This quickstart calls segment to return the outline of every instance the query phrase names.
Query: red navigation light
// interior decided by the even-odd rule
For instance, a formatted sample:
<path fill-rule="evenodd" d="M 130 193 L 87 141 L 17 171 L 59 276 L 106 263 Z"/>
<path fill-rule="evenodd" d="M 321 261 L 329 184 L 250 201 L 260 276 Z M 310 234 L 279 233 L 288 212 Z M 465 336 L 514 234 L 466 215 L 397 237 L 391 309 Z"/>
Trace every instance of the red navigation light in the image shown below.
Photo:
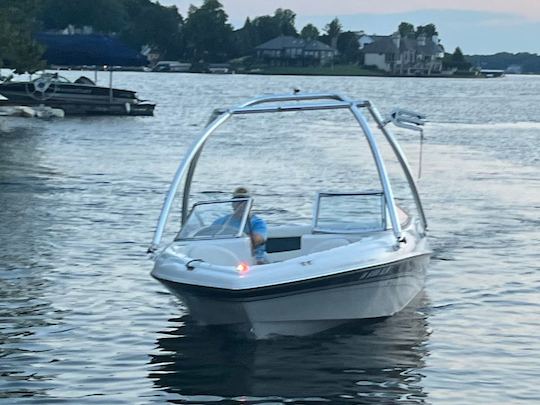
<path fill-rule="evenodd" d="M 236 270 L 242 275 L 247 273 L 249 270 L 249 266 L 247 263 L 243 262 L 242 262 L 236 266 Z"/>

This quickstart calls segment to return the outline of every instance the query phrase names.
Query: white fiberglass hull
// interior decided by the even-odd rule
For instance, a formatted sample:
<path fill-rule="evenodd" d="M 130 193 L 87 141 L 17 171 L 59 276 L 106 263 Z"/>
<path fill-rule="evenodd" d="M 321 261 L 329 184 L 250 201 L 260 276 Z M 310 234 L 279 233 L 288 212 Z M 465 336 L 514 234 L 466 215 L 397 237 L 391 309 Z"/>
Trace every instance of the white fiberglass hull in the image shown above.
<path fill-rule="evenodd" d="M 426 270 L 429 259 L 429 255 L 422 255 L 372 268 L 356 270 L 336 277 L 313 280 L 303 285 L 284 285 L 239 292 L 203 289 L 160 280 L 185 303 L 194 319 L 202 325 L 231 325 L 250 330 L 258 338 L 263 338 L 273 334 L 301 336 L 316 333 L 355 320 L 388 317 L 403 309 L 423 288 Z"/>
<path fill-rule="evenodd" d="M 262 266 L 253 266 L 247 274 L 241 276 L 232 268 L 209 266 L 198 261 L 195 268 L 187 269 L 186 258 L 174 247 L 170 247 L 158 255 L 152 275 L 160 281 L 184 302 L 194 320 L 203 325 L 228 325 L 250 331 L 259 339 L 273 334 L 302 336 L 316 333 L 355 320 L 388 317 L 403 309 L 423 288 L 430 253 L 425 237 L 419 237 L 409 230 L 408 237 L 409 242 L 397 249 L 392 248 L 391 233 L 375 237 L 369 240 L 294 259 Z"/>

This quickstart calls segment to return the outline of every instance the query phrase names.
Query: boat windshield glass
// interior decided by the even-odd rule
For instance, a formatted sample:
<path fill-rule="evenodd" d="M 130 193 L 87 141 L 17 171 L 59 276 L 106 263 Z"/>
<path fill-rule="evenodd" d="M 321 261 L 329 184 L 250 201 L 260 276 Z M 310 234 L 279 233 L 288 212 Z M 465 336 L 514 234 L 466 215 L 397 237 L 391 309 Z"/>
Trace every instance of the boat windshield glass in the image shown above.
<path fill-rule="evenodd" d="M 346 233 L 355 233 L 379 231 L 386 229 L 386 210 L 384 202 L 384 195 L 382 191 L 367 191 L 356 193 L 319 193 L 315 209 L 313 229 L 317 232 Z"/>
<path fill-rule="evenodd" d="M 249 211 L 251 207 L 251 198 L 240 198 L 231 200 L 195 203 L 185 223 L 177 236 L 176 240 L 195 239 L 230 238 L 243 236 Z"/>

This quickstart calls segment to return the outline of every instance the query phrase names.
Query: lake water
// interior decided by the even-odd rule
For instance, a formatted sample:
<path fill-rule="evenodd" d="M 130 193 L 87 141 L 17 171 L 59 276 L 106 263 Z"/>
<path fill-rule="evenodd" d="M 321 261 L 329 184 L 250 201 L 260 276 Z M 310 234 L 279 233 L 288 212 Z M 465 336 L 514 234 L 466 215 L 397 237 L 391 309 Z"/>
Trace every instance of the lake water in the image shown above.
<path fill-rule="evenodd" d="M 482 80 L 344 77 L 299 77 L 134 73 L 116 73 L 115 86 L 137 90 L 141 97 L 157 102 L 155 117 L 92 117 L 45 121 L 17 118 L 0 119 L 0 403 L 69 403 L 80 404 L 217 403 L 221 404 L 338 403 L 514 404 L 540 402 L 540 174 L 540 76 L 514 76 Z M 335 91 L 358 99 L 369 98 L 385 113 L 397 105 L 428 114 L 420 187 L 430 227 L 429 235 L 434 252 L 424 292 L 402 312 L 384 322 L 360 324 L 309 338 L 282 338 L 263 341 L 243 340 L 195 325 L 179 302 L 149 275 L 153 263 L 146 256 L 165 193 L 179 161 L 191 140 L 200 132 L 213 108 L 233 106 L 262 93 L 289 93 L 295 86 L 306 92 Z M 264 166 L 267 176 L 259 174 L 255 186 L 260 199 L 286 201 L 290 195 L 302 195 L 305 190 L 288 185 L 287 177 L 272 176 L 271 160 L 284 150 L 298 151 L 295 163 L 316 177 L 322 171 L 340 188 L 349 180 L 333 172 L 353 158 L 331 154 L 336 164 L 323 168 L 305 160 L 311 148 L 333 146 L 330 138 L 299 137 L 290 128 L 286 139 L 282 130 L 254 142 L 263 147 L 264 156 L 248 151 L 250 168 Z M 216 161 L 221 176 L 211 186 L 218 187 L 225 175 L 244 181 L 250 177 L 235 164 Z M 418 135 L 399 135 L 415 169 L 417 164 Z M 221 148 L 224 156 L 235 156 L 235 136 Z M 308 123 L 317 130 L 327 125 L 333 135 L 336 125 Z"/>

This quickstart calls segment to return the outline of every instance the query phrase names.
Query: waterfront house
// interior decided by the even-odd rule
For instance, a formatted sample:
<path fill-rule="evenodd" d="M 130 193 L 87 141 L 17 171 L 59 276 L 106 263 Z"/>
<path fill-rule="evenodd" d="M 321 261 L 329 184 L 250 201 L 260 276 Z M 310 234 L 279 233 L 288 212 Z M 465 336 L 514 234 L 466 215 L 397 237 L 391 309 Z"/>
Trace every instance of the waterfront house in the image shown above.
<path fill-rule="evenodd" d="M 444 49 L 440 43 L 438 38 L 435 34 L 431 38 L 421 35 L 416 38 L 410 37 L 403 37 L 397 32 L 391 35 L 386 36 L 374 35 L 367 35 L 362 32 L 358 34 L 359 48 L 364 60 L 364 65 L 369 66 L 374 66 L 389 73 L 399 75 L 427 75 L 440 74 L 442 71 L 442 60 L 444 56 Z"/>
<path fill-rule="evenodd" d="M 290 36 L 280 36 L 255 47 L 255 50 L 257 59 L 261 60 L 270 65 L 277 66 L 295 66 L 318 65 L 326 65 L 332 63 L 338 51 L 328 45 L 316 40 L 307 40 Z"/>

